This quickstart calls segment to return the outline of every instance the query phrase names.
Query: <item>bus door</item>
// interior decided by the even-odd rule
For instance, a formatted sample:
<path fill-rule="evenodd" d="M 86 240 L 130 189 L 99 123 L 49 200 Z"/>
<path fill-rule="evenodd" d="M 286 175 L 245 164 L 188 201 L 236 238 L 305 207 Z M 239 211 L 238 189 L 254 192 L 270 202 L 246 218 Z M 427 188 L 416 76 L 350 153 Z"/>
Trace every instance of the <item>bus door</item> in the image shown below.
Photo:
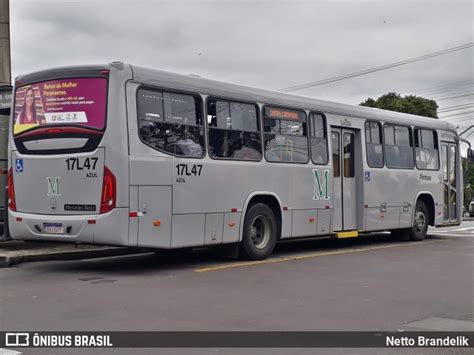
<path fill-rule="evenodd" d="M 343 128 L 335 128 L 333 127 L 331 131 L 331 139 L 333 163 L 333 230 L 336 231 L 357 229 L 357 209 L 355 167 L 355 131 Z"/>
<path fill-rule="evenodd" d="M 443 181 L 444 193 L 444 222 L 455 222 L 458 220 L 457 211 L 457 198 L 456 167 L 457 145 L 454 143 L 442 142 L 441 146 L 442 156 Z"/>

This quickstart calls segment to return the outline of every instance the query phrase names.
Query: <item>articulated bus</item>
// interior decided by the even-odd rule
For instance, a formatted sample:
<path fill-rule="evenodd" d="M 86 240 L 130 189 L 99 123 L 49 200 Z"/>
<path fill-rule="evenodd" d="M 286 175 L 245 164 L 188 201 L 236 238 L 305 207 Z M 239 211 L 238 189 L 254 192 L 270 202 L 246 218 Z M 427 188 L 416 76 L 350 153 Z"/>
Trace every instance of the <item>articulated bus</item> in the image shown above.
<path fill-rule="evenodd" d="M 108 65 L 55 68 L 17 77 L 14 89 L 14 103 L 9 130 L 9 159 L 8 184 L 10 233 L 14 239 L 65 241 L 165 249 L 172 249 L 228 245 L 244 259 L 268 258 L 278 240 L 316 236 L 355 237 L 365 232 L 390 231 L 396 236 L 414 240 L 424 239 L 429 225 L 439 227 L 461 224 L 462 184 L 459 142 L 455 126 L 435 119 L 331 102 L 252 88 L 114 62 Z"/>

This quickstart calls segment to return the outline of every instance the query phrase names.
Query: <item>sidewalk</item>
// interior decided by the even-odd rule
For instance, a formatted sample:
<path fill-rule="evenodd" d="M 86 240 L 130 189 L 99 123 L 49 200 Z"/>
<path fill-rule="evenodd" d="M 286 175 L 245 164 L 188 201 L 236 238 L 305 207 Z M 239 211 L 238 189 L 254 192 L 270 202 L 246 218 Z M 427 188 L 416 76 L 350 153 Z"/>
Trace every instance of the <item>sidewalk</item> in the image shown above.
<path fill-rule="evenodd" d="M 11 241 L 0 241 L 0 267 L 7 267 L 25 262 L 53 260 L 70 260 L 88 258 L 95 258 L 131 254 L 140 253 L 140 250 L 133 248 L 83 244 L 77 244 L 53 242 L 31 241 Z"/>

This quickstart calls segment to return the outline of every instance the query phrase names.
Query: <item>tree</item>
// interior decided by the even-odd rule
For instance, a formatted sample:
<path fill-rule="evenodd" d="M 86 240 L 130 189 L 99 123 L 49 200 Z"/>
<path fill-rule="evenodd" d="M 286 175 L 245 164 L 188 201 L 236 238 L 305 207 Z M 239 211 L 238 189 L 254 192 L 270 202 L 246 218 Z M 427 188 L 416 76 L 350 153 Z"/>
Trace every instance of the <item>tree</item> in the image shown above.
<path fill-rule="evenodd" d="M 474 164 L 470 163 L 467 161 L 463 159 L 462 164 L 463 169 L 463 173 L 466 178 L 467 175 L 467 184 L 464 188 L 464 199 L 463 203 L 466 210 L 469 211 L 469 206 L 471 201 L 474 196 L 473 197 L 474 187 Z"/>
<path fill-rule="evenodd" d="M 471 202 L 472 198 L 472 188 L 468 185 L 466 186 L 464 186 L 463 197 L 464 195 L 464 202 L 463 200 L 464 210 L 468 212 L 469 212 L 469 206 Z"/>
<path fill-rule="evenodd" d="M 437 113 L 438 106 L 435 100 L 425 98 L 413 95 L 402 97 L 398 94 L 394 92 L 390 92 L 381 96 L 377 99 L 370 98 L 359 104 L 362 106 L 378 108 L 393 111 L 429 117 L 438 118 Z"/>

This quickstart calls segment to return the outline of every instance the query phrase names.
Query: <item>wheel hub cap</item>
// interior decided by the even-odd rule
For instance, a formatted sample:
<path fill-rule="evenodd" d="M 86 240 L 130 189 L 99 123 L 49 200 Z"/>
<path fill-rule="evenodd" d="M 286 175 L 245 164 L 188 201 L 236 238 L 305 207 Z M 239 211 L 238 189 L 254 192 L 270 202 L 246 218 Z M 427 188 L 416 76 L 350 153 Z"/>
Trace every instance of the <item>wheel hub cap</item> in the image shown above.
<path fill-rule="evenodd" d="M 426 223 L 426 217 L 422 210 L 417 210 L 415 213 L 415 218 L 414 220 L 415 224 L 415 228 L 417 232 L 421 232 L 424 230 Z"/>
<path fill-rule="evenodd" d="M 266 247 L 270 239 L 270 226 L 269 222 L 265 216 L 257 216 L 253 221 L 251 226 L 250 235 L 251 239 L 253 243 L 257 249 L 262 249 Z"/>

